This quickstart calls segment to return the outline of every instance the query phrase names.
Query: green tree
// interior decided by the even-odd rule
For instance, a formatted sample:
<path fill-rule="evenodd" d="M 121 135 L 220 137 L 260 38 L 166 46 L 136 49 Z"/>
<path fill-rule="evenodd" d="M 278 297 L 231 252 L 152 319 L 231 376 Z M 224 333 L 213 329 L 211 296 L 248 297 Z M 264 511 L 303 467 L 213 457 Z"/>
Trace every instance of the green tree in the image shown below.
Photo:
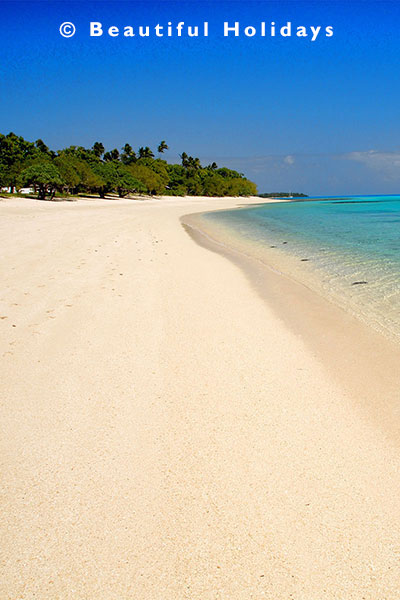
<path fill-rule="evenodd" d="M 94 192 L 103 196 L 111 192 L 116 192 L 122 197 L 130 193 L 146 191 L 151 194 L 224 196 L 228 195 L 243 196 L 257 193 L 255 184 L 245 178 L 243 174 L 225 167 L 218 168 L 215 161 L 206 167 L 202 167 L 200 160 L 183 152 L 181 156 L 181 164 L 169 164 L 160 158 L 155 159 L 152 150 L 147 146 L 140 148 L 137 157 L 130 144 L 125 144 L 120 153 L 116 148 L 106 153 L 102 142 L 95 142 L 92 148 L 88 149 L 82 146 L 70 146 L 56 153 L 49 149 L 43 140 L 39 139 L 34 143 L 12 133 L 5 135 L 0 134 L 0 185 L 14 187 L 23 180 L 27 184 L 27 177 L 32 179 L 31 183 L 39 192 L 42 197 L 54 193 L 57 188 L 72 194 Z M 164 139 L 158 146 L 158 151 L 161 155 L 168 147 Z M 18 177 L 23 173 L 24 177 Z"/>
<path fill-rule="evenodd" d="M 119 159 L 119 152 L 116 148 L 112 150 L 105 153 L 103 159 L 107 162 L 117 160 Z"/>
<path fill-rule="evenodd" d="M 184 168 L 186 168 L 188 165 L 188 158 L 189 158 L 186 152 L 183 152 L 180 156 L 181 160 L 181 163 Z"/>
<path fill-rule="evenodd" d="M 49 162 L 44 162 L 33 165 L 24 170 L 19 176 L 19 180 L 22 186 L 29 185 L 33 185 L 38 191 L 38 195 L 39 199 L 45 200 L 46 196 L 53 198 L 57 189 L 61 189 L 64 183 L 56 166 Z"/>
<path fill-rule="evenodd" d="M 0 164 L 0 188 L 3 187 L 7 186 L 7 174 L 6 170 L 4 166 Z"/>
<path fill-rule="evenodd" d="M 143 164 L 148 167 L 153 171 L 160 177 L 160 181 L 163 188 L 168 184 L 169 177 L 168 174 L 168 164 L 166 161 L 159 159 L 141 159 L 138 164 Z"/>
<path fill-rule="evenodd" d="M 154 158 L 154 154 L 148 146 L 144 147 L 140 147 L 138 153 L 139 159 L 142 158 Z"/>
<path fill-rule="evenodd" d="M 165 140 L 162 140 L 158 146 L 158 148 L 157 149 L 159 154 L 161 154 L 165 151 L 169 149 L 169 147 L 166 143 Z"/>
<path fill-rule="evenodd" d="M 58 155 L 62 154 L 66 154 L 69 156 L 73 156 L 78 159 L 83 161 L 91 165 L 100 163 L 101 159 L 94 153 L 92 149 L 87 149 L 81 146 L 70 146 L 58 152 Z"/>
<path fill-rule="evenodd" d="M 11 132 L 6 135 L 0 134 L 0 163 L 5 172 L 5 185 L 10 186 L 12 192 L 16 188 L 18 176 L 27 165 L 40 155 L 40 150 L 31 142 L 27 141 L 22 137 Z"/>
<path fill-rule="evenodd" d="M 92 150 L 96 157 L 101 158 L 105 151 L 104 145 L 100 142 L 95 142 L 92 148 Z"/>
<path fill-rule="evenodd" d="M 193 195 L 198 196 L 203 195 L 203 188 L 199 174 L 198 174 L 194 172 L 192 174 L 188 173 L 185 183 L 187 188 L 187 192 L 189 195 Z"/>
<path fill-rule="evenodd" d="M 227 188 L 227 195 L 234 196 L 244 196 L 257 195 L 257 188 L 255 184 L 244 177 L 238 178 L 233 178 L 229 180 Z"/>
<path fill-rule="evenodd" d="M 202 184 L 203 185 L 203 189 L 202 193 L 207 196 L 222 196 L 226 195 L 227 189 L 226 183 L 223 177 L 217 174 L 211 173 L 205 174 Z"/>
<path fill-rule="evenodd" d="M 54 163 L 58 169 L 64 181 L 64 191 L 76 194 L 78 193 L 97 192 L 104 182 L 95 170 L 95 166 L 102 163 L 94 154 L 83 149 L 78 148 L 72 149 L 70 148 L 58 153 L 58 156 L 54 159 Z"/>
<path fill-rule="evenodd" d="M 166 182 L 162 174 L 156 172 L 148 166 L 141 164 L 138 162 L 129 167 L 131 174 L 144 185 L 146 191 L 153 195 L 160 194 L 165 191 Z"/>
<path fill-rule="evenodd" d="M 73 193 L 78 187 L 81 182 L 77 167 L 78 159 L 72 156 L 68 156 L 67 154 L 63 153 L 58 156 L 54 159 L 54 163 L 59 172 L 62 179 L 64 183 L 64 191 L 68 193 Z"/>
<path fill-rule="evenodd" d="M 38 139 L 34 144 L 38 151 L 43 155 L 51 157 L 54 157 L 55 153 L 53 151 L 49 150 L 48 146 L 44 143 L 42 139 Z"/>
<path fill-rule="evenodd" d="M 131 146 L 127 143 L 123 146 L 122 152 L 121 157 L 120 157 L 123 164 L 127 165 L 131 164 L 136 161 L 136 154 Z"/>
<path fill-rule="evenodd" d="M 180 156 L 182 162 L 182 166 L 186 168 L 187 169 L 197 170 L 202 168 L 201 165 L 199 158 L 195 158 L 191 156 L 188 156 L 186 152 L 183 152 Z"/>
<path fill-rule="evenodd" d="M 145 191 L 145 187 L 141 181 L 136 178 L 128 168 L 118 161 L 108 161 L 97 166 L 96 170 L 102 181 L 102 185 L 98 189 L 100 196 L 104 198 L 108 194 L 114 191 L 118 193 L 120 197 L 125 197 L 128 193 Z"/>
<path fill-rule="evenodd" d="M 187 194 L 187 187 L 185 182 L 186 178 L 186 171 L 184 166 L 176 164 L 168 164 L 166 168 L 167 169 L 168 179 L 166 187 L 166 195 L 172 195 L 183 196 Z"/>
<path fill-rule="evenodd" d="M 201 165 L 200 160 L 199 158 L 195 158 L 191 156 L 189 156 L 188 159 L 188 168 L 190 169 L 198 170 L 202 168 Z"/>

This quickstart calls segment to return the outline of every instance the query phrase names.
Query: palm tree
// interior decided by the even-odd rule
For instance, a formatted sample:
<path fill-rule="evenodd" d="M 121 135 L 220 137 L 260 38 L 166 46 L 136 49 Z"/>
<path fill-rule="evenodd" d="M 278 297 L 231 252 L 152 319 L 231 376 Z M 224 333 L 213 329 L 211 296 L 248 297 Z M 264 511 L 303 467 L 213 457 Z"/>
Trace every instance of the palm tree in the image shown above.
<path fill-rule="evenodd" d="M 136 153 L 134 152 L 132 147 L 127 143 L 126 143 L 122 149 L 121 159 L 124 164 L 128 165 L 136 161 Z"/>
<path fill-rule="evenodd" d="M 194 168 L 192 169 L 197 170 L 201 168 L 201 164 L 199 158 L 194 158 L 191 156 L 190 155 L 187 162 L 189 167 Z"/>
<path fill-rule="evenodd" d="M 139 158 L 154 158 L 154 154 L 148 146 L 144 147 L 140 147 L 138 152 Z"/>
<path fill-rule="evenodd" d="M 92 148 L 93 153 L 98 157 L 100 158 L 103 155 L 105 150 L 104 145 L 100 142 L 95 142 Z"/>
<path fill-rule="evenodd" d="M 169 149 L 169 147 L 166 143 L 165 140 L 162 140 L 159 145 L 158 148 L 158 153 L 163 153 L 164 151 Z"/>
<path fill-rule="evenodd" d="M 103 159 L 106 163 L 107 162 L 114 160 L 118 160 L 119 158 L 119 153 L 118 149 L 112 149 L 114 150 L 108 151 L 104 154 Z"/>
<path fill-rule="evenodd" d="M 195 158 L 191 156 L 188 156 L 186 152 L 183 152 L 180 156 L 182 162 L 182 166 L 187 169 L 198 170 L 202 168 L 199 158 Z"/>
<path fill-rule="evenodd" d="M 188 167 L 188 160 L 189 158 L 186 152 L 183 152 L 180 156 L 182 162 L 182 166 L 186 168 Z"/>

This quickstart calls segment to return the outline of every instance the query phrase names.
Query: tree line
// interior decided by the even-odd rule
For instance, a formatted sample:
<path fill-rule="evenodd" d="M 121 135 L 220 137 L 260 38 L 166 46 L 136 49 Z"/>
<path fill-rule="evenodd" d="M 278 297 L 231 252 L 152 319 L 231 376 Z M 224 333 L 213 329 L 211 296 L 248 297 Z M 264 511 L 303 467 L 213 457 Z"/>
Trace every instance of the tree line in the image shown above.
<path fill-rule="evenodd" d="M 0 134 L 0 187 L 9 187 L 11 192 L 27 186 L 34 188 L 40 199 L 52 198 L 57 194 L 61 196 L 91 194 L 98 194 L 103 198 L 112 193 L 123 197 L 133 194 L 168 195 L 175 196 L 193 195 L 216 196 L 245 196 L 258 194 L 256 185 L 241 174 L 225 167 L 219 168 L 215 162 L 207 166 L 202 166 L 199 159 L 188 155 L 184 151 L 180 156 L 182 164 L 171 164 L 161 157 L 169 147 L 163 139 L 157 147 L 157 158 L 149 146 L 141 147 L 136 151 L 127 142 L 120 151 L 115 148 L 107 152 L 102 142 L 95 142 L 91 148 L 80 146 L 70 146 L 57 152 L 50 150 L 41 139 L 31 142 L 13 133 L 5 135 Z"/>

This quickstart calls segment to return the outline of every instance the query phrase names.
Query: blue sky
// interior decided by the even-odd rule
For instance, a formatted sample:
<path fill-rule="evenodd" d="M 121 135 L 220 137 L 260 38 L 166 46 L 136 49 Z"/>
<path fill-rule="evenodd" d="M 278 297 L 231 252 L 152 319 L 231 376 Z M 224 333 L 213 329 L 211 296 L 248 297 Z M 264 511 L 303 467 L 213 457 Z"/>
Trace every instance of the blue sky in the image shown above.
<path fill-rule="evenodd" d="M 122 1 L 94 2 L 0 2 L 1 54 L 0 133 L 14 132 L 32 140 L 42 137 L 53 150 L 72 144 L 90 146 L 99 139 L 108 149 L 125 144 L 156 146 L 162 138 L 171 146 L 166 158 L 174 161 L 181 151 L 240 170 L 257 183 L 260 191 L 301 191 L 310 194 L 400 193 L 400 2 L 370 1 L 259 2 L 239 0 L 232 2 L 138 2 Z M 89 37 L 89 21 L 102 22 L 105 29 L 111 26 L 167 25 L 168 21 L 196 25 L 209 21 L 209 38 L 167 37 Z M 223 21 L 239 21 L 241 28 L 275 22 L 278 28 L 290 21 L 293 26 L 333 26 L 334 36 L 327 38 L 321 33 L 313 43 L 309 38 L 244 36 L 224 38 Z M 65 40 L 58 31 L 62 22 L 71 20 L 76 26 L 76 36 Z"/>

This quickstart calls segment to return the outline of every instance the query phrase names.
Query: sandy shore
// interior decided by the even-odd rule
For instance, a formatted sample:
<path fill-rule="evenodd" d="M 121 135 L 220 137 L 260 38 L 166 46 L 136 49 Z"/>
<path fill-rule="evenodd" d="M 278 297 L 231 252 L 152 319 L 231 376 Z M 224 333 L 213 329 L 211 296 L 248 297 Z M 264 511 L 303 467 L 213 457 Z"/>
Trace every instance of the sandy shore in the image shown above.
<path fill-rule="evenodd" d="M 397 600 L 399 596 L 400 558 L 399 447 L 389 425 L 374 418 L 390 404 L 390 422 L 400 418 L 391 380 L 385 370 L 381 386 L 371 393 L 368 376 L 360 393 L 336 376 L 330 357 L 330 342 L 319 348 L 279 312 L 279 289 L 271 282 L 271 303 L 265 302 L 256 285 L 233 261 L 194 242 L 179 222 L 184 214 L 241 204 L 233 199 L 173 199 L 141 201 L 82 201 L 75 203 L 54 203 L 26 200 L 0 201 L 1 269 L 0 319 L 2 456 L 1 570 L 0 597 L 5 599 L 170 600 L 247 599 L 342 600 Z M 348 379 L 366 364 L 343 345 L 344 364 L 355 363 Z M 329 328 L 346 340 L 339 317 Z M 290 294 L 291 304 L 296 306 L 296 293 Z"/>

